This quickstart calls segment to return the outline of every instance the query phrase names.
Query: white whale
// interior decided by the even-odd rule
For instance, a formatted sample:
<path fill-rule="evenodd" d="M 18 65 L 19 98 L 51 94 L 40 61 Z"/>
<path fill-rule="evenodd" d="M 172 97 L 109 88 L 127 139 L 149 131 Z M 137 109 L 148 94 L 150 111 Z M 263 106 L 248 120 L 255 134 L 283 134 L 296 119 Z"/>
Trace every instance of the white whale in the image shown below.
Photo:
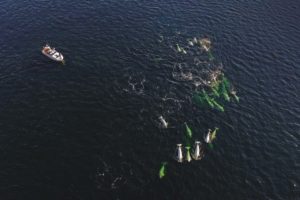
<path fill-rule="evenodd" d="M 183 161 L 183 157 L 182 144 L 177 144 L 175 155 L 175 160 L 178 162 L 182 163 Z"/>
<path fill-rule="evenodd" d="M 212 141 L 212 133 L 210 128 L 207 134 L 204 139 L 206 143 L 211 143 Z"/>
<path fill-rule="evenodd" d="M 204 154 L 201 142 L 199 141 L 195 141 L 194 147 L 192 153 L 192 158 L 195 160 L 201 160 L 203 158 Z"/>
<path fill-rule="evenodd" d="M 164 116 L 160 116 L 159 119 L 163 127 L 166 128 L 168 127 L 168 123 L 166 121 L 163 117 Z"/>

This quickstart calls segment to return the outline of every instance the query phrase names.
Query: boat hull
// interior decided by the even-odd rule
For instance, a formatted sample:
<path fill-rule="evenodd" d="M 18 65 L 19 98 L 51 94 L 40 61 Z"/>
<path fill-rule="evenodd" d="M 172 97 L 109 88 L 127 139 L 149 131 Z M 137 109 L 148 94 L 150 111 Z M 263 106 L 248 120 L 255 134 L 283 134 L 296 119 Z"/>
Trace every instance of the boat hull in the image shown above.
<path fill-rule="evenodd" d="M 42 49 L 42 53 L 49 58 L 55 61 L 60 62 L 64 61 L 63 55 L 61 53 L 59 57 L 54 57 L 51 55 L 47 53 L 43 50 Z"/>

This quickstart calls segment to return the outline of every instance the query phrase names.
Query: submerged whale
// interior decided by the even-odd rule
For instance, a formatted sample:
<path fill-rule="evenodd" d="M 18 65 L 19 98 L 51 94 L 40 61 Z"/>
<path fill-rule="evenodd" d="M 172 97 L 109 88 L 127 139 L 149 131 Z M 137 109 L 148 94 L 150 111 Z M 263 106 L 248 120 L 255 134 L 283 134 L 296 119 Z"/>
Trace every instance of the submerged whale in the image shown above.
<path fill-rule="evenodd" d="M 190 127 L 188 126 L 186 122 L 185 121 L 184 125 L 185 123 L 186 133 L 189 138 L 192 138 L 192 131 Z"/>
<path fill-rule="evenodd" d="M 186 160 L 189 162 L 193 161 L 192 160 L 190 152 L 190 146 L 186 146 L 185 149 L 186 147 Z"/>

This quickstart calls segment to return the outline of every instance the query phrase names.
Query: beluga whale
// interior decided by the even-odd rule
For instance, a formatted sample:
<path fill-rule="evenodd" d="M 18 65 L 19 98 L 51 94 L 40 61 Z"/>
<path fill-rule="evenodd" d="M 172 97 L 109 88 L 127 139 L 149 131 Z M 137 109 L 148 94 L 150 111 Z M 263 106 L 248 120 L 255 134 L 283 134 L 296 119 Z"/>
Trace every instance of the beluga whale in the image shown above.
<path fill-rule="evenodd" d="M 162 117 L 164 116 L 159 116 L 159 119 L 163 128 L 168 128 L 168 124 L 164 118 Z"/>
<path fill-rule="evenodd" d="M 183 159 L 183 155 L 182 144 L 177 144 L 176 151 L 174 157 L 174 158 L 177 162 L 182 163 L 184 158 Z"/>

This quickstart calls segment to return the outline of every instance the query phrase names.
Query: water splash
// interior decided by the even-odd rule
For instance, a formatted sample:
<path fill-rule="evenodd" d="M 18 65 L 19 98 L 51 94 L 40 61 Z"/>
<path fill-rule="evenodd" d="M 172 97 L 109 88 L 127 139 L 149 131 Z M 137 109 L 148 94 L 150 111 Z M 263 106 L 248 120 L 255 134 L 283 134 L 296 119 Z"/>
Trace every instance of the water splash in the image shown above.
<path fill-rule="evenodd" d="M 129 93 L 134 93 L 139 95 L 144 93 L 144 84 L 146 81 L 147 80 L 143 77 L 141 80 L 140 77 L 136 78 L 134 78 L 131 76 L 129 76 L 128 81 L 127 80 L 129 88 L 127 89 L 122 89 L 125 91 Z"/>
<path fill-rule="evenodd" d="M 211 42 L 209 38 L 201 38 L 203 39 L 199 39 L 198 42 L 203 49 L 207 52 L 209 52 L 211 48 Z"/>
<path fill-rule="evenodd" d="M 115 178 L 111 184 L 111 189 L 117 189 L 118 187 L 118 183 L 119 185 L 122 180 L 124 178 L 122 176 L 120 177 Z"/>

